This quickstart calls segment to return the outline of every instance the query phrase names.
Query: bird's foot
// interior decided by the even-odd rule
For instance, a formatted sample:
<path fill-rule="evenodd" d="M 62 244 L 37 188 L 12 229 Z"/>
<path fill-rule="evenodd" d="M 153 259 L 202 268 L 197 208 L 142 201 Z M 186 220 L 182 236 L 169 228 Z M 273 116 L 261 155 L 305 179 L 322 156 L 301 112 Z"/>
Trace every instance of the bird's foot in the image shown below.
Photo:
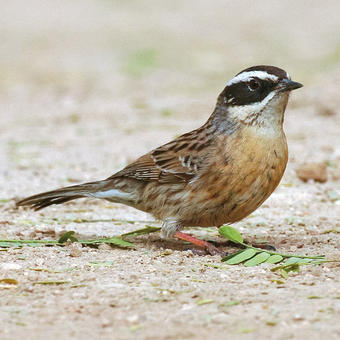
<path fill-rule="evenodd" d="M 204 240 L 199 239 L 191 235 L 177 231 L 173 236 L 177 238 L 191 243 L 198 246 L 207 253 L 211 255 L 225 255 L 225 252 L 217 248 L 217 247 L 210 243 Z M 201 249 L 197 250 L 201 256 Z"/>

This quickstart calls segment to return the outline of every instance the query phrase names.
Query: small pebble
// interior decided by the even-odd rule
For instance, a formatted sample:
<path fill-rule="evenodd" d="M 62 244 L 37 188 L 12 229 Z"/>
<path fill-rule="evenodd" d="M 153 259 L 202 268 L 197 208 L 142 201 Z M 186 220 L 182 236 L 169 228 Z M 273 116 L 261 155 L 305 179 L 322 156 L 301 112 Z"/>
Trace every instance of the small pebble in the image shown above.
<path fill-rule="evenodd" d="M 319 242 L 317 237 L 311 237 L 310 242 L 312 243 L 310 244 L 315 244 Z"/>
<path fill-rule="evenodd" d="M 103 319 L 101 323 L 101 326 L 105 328 L 106 327 L 110 326 L 111 323 L 110 320 L 106 319 Z"/>
<path fill-rule="evenodd" d="M 319 115 L 329 117 L 334 116 L 336 115 L 336 111 L 332 108 L 325 106 L 323 106 L 318 108 L 317 112 Z"/>
<path fill-rule="evenodd" d="M 214 323 L 218 323 L 216 324 L 222 323 L 226 323 L 228 320 L 229 316 L 227 314 L 223 313 L 218 313 L 220 314 L 216 314 L 212 316 L 211 321 Z"/>
<path fill-rule="evenodd" d="M 305 318 L 302 316 L 298 314 L 296 314 L 293 316 L 293 320 L 296 321 L 303 321 Z"/>
<path fill-rule="evenodd" d="M 139 316 L 136 314 L 132 315 L 131 315 L 126 318 L 127 321 L 133 323 L 137 322 L 139 320 Z"/>
<path fill-rule="evenodd" d="M 73 244 L 69 246 L 70 250 L 70 254 L 68 254 L 72 257 L 80 257 L 82 255 L 82 251 L 81 246 L 80 244 Z"/>
<path fill-rule="evenodd" d="M 299 179 L 305 182 L 306 182 L 311 179 L 317 182 L 323 183 L 327 181 L 327 167 L 325 163 L 305 163 L 307 164 L 302 164 L 296 171 L 296 173 Z"/>
<path fill-rule="evenodd" d="M 105 243 L 101 243 L 98 247 L 98 249 L 103 250 L 112 250 L 112 248 L 109 244 Z"/>

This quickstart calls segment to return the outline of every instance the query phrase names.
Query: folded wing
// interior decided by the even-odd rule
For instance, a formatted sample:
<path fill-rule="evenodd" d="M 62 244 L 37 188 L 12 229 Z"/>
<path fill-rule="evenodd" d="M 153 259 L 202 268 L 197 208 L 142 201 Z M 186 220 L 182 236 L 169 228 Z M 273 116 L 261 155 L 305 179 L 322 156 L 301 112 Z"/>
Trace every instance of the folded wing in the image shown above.
<path fill-rule="evenodd" d="M 198 136 L 203 137 L 200 129 L 182 135 L 173 141 L 166 144 L 137 159 L 136 161 L 117 173 L 110 177 L 110 179 L 120 177 L 129 177 L 144 181 L 157 181 L 161 183 L 173 183 L 188 182 L 198 175 L 209 163 L 210 155 L 207 150 L 212 151 L 211 145 L 214 138 L 207 136 L 203 139 L 197 139 Z"/>

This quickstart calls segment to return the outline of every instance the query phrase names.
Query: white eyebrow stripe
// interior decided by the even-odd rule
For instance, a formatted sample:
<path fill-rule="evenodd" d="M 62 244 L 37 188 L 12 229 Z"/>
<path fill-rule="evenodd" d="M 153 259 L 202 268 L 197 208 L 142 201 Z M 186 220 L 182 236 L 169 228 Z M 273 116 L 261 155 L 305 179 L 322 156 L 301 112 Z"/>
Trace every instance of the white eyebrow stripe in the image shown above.
<path fill-rule="evenodd" d="M 266 79 L 274 81 L 278 81 L 278 77 L 272 74 L 270 74 L 264 71 L 250 71 L 248 72 L 243 72 L 231 79 L 227 84 L 227 86 L 231 85 L 235 83 L 248 81 L 249 80 L 254 77 L 256 77 L 262 79 Z"/>

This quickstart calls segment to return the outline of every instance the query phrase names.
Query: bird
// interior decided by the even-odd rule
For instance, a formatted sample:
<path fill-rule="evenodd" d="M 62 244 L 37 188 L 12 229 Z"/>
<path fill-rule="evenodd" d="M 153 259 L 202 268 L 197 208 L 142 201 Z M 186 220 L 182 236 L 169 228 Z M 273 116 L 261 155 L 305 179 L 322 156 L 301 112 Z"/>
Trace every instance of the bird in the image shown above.
<path fill-rule="evenodd" d="M 247 68 L 235 75 L 227 84 L 218 97 L 215 108 L 209 118 L 202 126 L 152 150 L 106 179 L 62 188 L 37 194 L 18 201 L 16 206 L 26 206 L 39 210 L 54 204 L 60 204 L 76 199 L 86 197 L 104 199 L 111 202 L 124 204 L 151 214 L 158 220 L 162 221 L 161 232 L 163 238 L 175 238 L 187 241 L 204 249 L 212 255 L 220 252 L 213 244 L 181 231 L 187 227 L 218 227 L 240 221 L 259 207 L 272 193 L 279 183 L 284 173 L 288 157 L 288 149 L 283 127 L 284 115 L 290 92 L 304 86 L 300 83 L 293 81 L 288 73 L 282 69 L 274 66 L 259 65 Z"/>

